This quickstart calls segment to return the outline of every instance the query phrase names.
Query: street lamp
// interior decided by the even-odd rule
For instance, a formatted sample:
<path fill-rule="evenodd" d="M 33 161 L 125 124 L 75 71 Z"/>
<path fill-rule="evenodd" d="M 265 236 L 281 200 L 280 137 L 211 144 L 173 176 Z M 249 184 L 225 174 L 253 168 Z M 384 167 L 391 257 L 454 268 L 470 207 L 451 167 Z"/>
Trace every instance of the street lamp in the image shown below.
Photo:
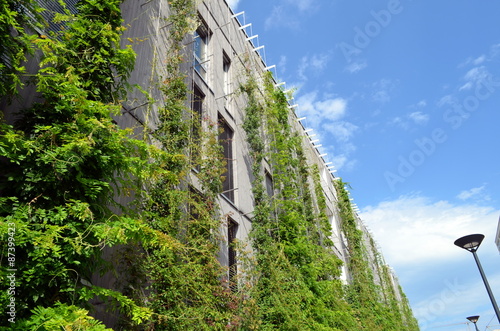
<path fill-rule="evenodd" d="M 471 322 L 474 323 L 476 331 L 480 331 L 479 330 L 476 323 L 477 323 L 478 320 L 480 316 L 470 316 L 466 318 Z"/>
<path fill-rule="evenodd" d="M 455 245 L 464 249 L 472 253 L 477 265 L 485 286 L 491 301 L 497 317 L 500 323 L 500 312 L 488 282 L 483 270 L 476 252 L 484 238 L 484 235 L 480 234 L 473 234 L 471 235 L 465 236 L 458 239 L 454 242 Z"/>

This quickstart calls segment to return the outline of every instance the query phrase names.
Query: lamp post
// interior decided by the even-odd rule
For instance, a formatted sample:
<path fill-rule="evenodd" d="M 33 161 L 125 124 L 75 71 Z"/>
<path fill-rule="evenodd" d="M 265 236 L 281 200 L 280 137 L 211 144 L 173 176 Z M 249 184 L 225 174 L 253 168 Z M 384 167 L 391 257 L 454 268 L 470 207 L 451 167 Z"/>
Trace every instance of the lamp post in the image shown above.
<path fill-rule="evenodd" d="M 457 239 L 454 243 L 455 245 L 468 251 L 472 253 L 477 265 L 485 286 L 491 301 L 497 317 L 497 318 L 500 323 L 500 312 L 497 304 L 485 275 L 476 252 L 484 238 L 484 235 L 480 234 L 474 234 L 466 236 Z"/>
<path fill-rule="evenodd" d="M 476 331 L 480 331 L 479 330 L 476 323 L 477 323 L 478 320 L 480 316 L 470 316 L 466 318 L 471 322 L 474 323 Z"/>

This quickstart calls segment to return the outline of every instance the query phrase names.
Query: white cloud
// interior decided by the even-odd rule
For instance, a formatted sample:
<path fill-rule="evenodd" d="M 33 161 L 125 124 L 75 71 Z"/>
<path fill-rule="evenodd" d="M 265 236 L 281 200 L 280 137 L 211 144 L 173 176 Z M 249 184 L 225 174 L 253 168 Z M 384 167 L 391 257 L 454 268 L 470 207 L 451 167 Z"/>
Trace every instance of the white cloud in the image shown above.
<path fill-rule="evenodd" d="M 410 108 L 417 109 L 425 108 L 427 105 L 427 101 L 424 99 L 423 99 L 419 101 L 415 104 L 410 105 Z"/>
<path fill-rule="evenodd" d="M 280 6 L 274 6 L 272 11 L 269 17 L 265 21 L 265 29 L 268 29 L 276 27 L 283 27 L 288 28 L 294 30 L 298 29 L 299 25 L 299 21 L 291 16 L 285 9 L 281 4 Z"/>
<path fill-rule="evenodd" d="M 500 53 L 500 44 L 495 44 L 491 46 L 490 50 L 490 54 L 491 58 L 496 58 Z"/>
<path fill-rule="evenodd" d="M 471 62 L 475 65 L 478 65 L 482 63 L 486 60 L 486 56 L 484 55 L 482 55 L 478 57 Z"/>
<path fill-rule="evenodd" d="M 357 164 L 357 160 L 352 158 L 346 153 L 335 154 L 334 152 L 329 152 L 327 148 L 328 153 L 329 157 L 331 155 L 330 159 L 333 163 L 335 165 L 335 169 L 340 170 L 347 172 L 352 170 L 356 165 Z M 342 174 L 338 173 L 335 173 L 335 177 L 336 176 L 342 177 Z"/>
<path fill-rule="evenodd" d="M 326 67 L 327 63 L 329 60 L 329 56 L 326 54 L 316 54 L 312 56 L 310 60 L 310 65 L 313 69 L 318 70 L 322 70 Z"/>
<path fill-rule="evenodd" d="M 309 93 L 302 95 L 297 99 L 298 109 L 300 116 L 306 116 L 307 127 L 311 127 L 315 129 L 317 135 L 314 139 L 320 139 L 320 144 L 324 145 L 322 152 L 328 153 L 328 159 L 334 163 L 336 168 L 348 171 L 356 166 L 356 160 L 349 156 L 356 150 L 356 147 L 350 140 L 355 133 L 359 128 L 355 125 L 349 122 L 342 120 L 347 113 L 348 101 L 342 97 L 327 95 L 320 99 L 317 90 Z M 332 137 L 337 141 L 334 148 L 331 143 L 322 144 Z"/>
<path fill-rule="evenodd" d="M 330 58 L 329 54 L 315 54 L 311 56 L 303 56 L 300 61 L 298 68 L 298 75 L 302 80 L 306 81 L 308 78 L 307 73 L 312 72 L 313 74 L 321 72 L 325 69 Z"/>
<path fill-rule="evenodd" d="M 386 262 L 396 270 L 402 285 L 411 302 L 414 315 L 419 321 L 421 331 L 433 330 L 438 327 L 463 320 L 465 316 L 476 314 L 489 318 L 494 316 L 485 291 L 483 283 L 471 255 L 454 245 L 454 241 L 463 236 L 475 233 L 483 233 L 485 237 L 478 254 L 493 289 L 500 288 L 500 274 L 497 269 L 498 261 L 498 251 L 494 241 L 500 210 L 472 203 L 455 203 L 433 200 L 418 194 L 414 194 L 383 202 L 377 205 L 364 208 L 360 216 L 368 226 L 380 247 Z"/>
<path fill-rule="evenodd" d="M 409 118 L 416 124 L 420 124 L 421 125 L 426 124 L 429 120 L 429 115 L 419 111 L 409 114 Z"/>
<path fill-rule="evenodd" d="M 285 55 L 281 55 L 278 62 L 277 66 L 282 74 L 286 72 L 287 57 Z"/>
<path fill-rule="evenodd" d="M 313 8 L 314 0 L 287 0 L 287 3 L 297 7 L 300 11 L 304 11 L 309 10 Z"/>
<path fill-rule="evenodd" d="M 425 107 L 427 104 L 426 100 L 422 100 L 418 102 L 417 105 L 419 107 Z"/>
<path fill-rule="evenodd" d="M 350 140 L 356 131 L 358 131 L 359 127 L 349 122 L 343 121 L 338 121 L 338 122 L 323 124 L 323 128 L 335 137 L 338 141 L 342 142 L 346 142 Z"/>
<path fill-rule="evenodd" d="M 367 66 L 367 62 L 365 61 L 356 61 L 352 62 L 346 66 L 345 70 L 351 73 L 356 73 L 366 68 Z"/>
<path fill-rule="evenodd" d="M 481 185 L 483 186 L 473 188 L 468 190 L 461 191 L 457 196 L 457 198 L 461 200 L 478 199 L 489 201 L 490 199 L 489 195 L 488 195 L 484 192 L 485 190 L 486 185 Z"/>
<path fill-rule="evenodd" d="M 463 253 L 452 244 L 459 237 L 472 233 L 483 233 L 495 236 L 499 210 L 473 204 L 455 205 L 447 201 L 432 201 L 425 197 L 415 195 L 413 196 L 402 196 L 395 200 L 382 202 L 377 205 L 364 208 L 360 216 L 373 231 L 375 239 L 380 243 L 384 255 L 388 263 L 395 267 L 407 267 L 412 265 L 431 264 L 446 260 Z"/>
<path fill-rule="evenodd" d="M 488 56 L 484 54 L 474 58 L 472 57 L 467 58 L 463 63 L 459 64 L 458 68 L 459 67 L 462 67 L 467 66 L 473 64 L 471 65 L 477 66 L 487 61 L 488 61 Z M 495 47 L 492 47 L 492 52 L 494 48 Z"/>
<path fill-rule="evenodd" d="M 464 77 L 467 80 L 475 81 L 484 80 L 489 74 L 486 68 L 487 67 L 481 66 L 480 67 L 476 67 L 468 71 Z"/>
<path fill-rule="evenodd" d="M 418 125 L 424 125 L 428 123 L 430 116 L 420 111 L 416 111 L 406 115 L 402 117 L 403 116 L 397 116 L 388 122 L 391 125 L 397 126 L 402 128 L 408 131 L 411 127 L 411 123 Z"/>
<path fill-rule="evenodd" d="M 403 119 L 399 116 L 395 117 L 388 123 L 392 125 L 398 126 L 406 130 L 409 129 L 409 123 L 405 120 Z"/>
<path fill-rule="evenodd" d="M 469 90 L 473 88 L 478 86 L 484 82 L 489 80 L 489 77 L 491 77 L 491 74 L 485 66 L 479 66 L 471 69 L 464 75 L 463 80 L 465 80 L 465 82 L 460 88 L 459 86 L 459 91 L 465 90 Z"/>
<path fill-rule="evenodd" d="M 347 101 L 342 98 L 335 98 L 333 99 L 328 99 L 321 101 L 315 102 L 316 108 L 322 113 L 324 117 L 330 120 L 336 120 L 344 116 L 347 106 Z"/>
<path fill-rule="evenodd" d="M 270 15 L 265 21 L 265 28 L 267 29 L 277 27 L 282 27 L 294 30 L 299 29 L 303 18 L 302 18 L 304 14 L 309 14 L 316 11 L 319 8 L 316 0 L 284 0 L 280 1 L 273 1 L 277 2 Z"/>
<path fill-rule="evenodd" d="M 308 122 L 310 122 L 312 126 L 318 128 L 323 121 L 333 121 L 341 119 L 345 115 L 347 107 L 347 100 L 340 97 L 330 98 L 322 100 L 318 100 L 318 93 L 315 91 L 303 95 L 296 100 L 299 106 L 300 113 L 307 117 Z"/>
<path fill-rule="evenodd" d="M 466 82 L 466 83 L 462 85 L 459 89 L 459 91 L 465 90 L 469 90 L 472 89 L 473 85 L 472 82 Z"/>
<path fill-rule="evenodd" d="M 307 81 L 307 77 L 305 73 L 309 65 L 307 56 L 303 56 L 305 57 L 302 57 L 298 66 L 297 73 L 298 77 L 303 81 Z"/>
<path fill-rule="evenodd" d="M 450 94 L 443 96 L 437 103 L 437 105 L 440 107 L 452 107 L 456 105 L 460 104 L 460 103 L 459 99 L 456 96 Z"/>
<path fill-rule="evenodd" d="M 373 91 L 372 94 L 372 100 L 381 103 L 386 103 L 390 101 L 391 99 L 391 93 L 394 89 L 396 85 L 394 82 L 388 79 L 382 79 L 372 84 Z"/>
<path fill-rule="evenodd" d="M 466 82 L 466 83 L 462 85 L 459 89 L 460 90 L 468 90 L 475 86 L 484 81 L 491 75 L 485 66 L 478 66 L 480 67 L 475 67 L 471 69 L 465 74 L 463 78 Z"/>

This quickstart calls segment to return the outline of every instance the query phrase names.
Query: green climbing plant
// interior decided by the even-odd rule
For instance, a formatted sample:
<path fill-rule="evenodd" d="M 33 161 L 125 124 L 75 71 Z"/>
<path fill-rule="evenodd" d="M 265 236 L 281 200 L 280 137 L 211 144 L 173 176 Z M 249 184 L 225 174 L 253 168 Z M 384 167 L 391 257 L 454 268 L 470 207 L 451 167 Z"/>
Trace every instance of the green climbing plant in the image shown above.
<path fill-rule="evenodd" d="M 217 200 L 222 188 L 223 174 L 225 170 L 225 162 L 218 138 L 220 132 L 219 123 L 213 122 L 206 116 L 193 112 L 187 104 L 188 90 L 185 73 L 181 69 L 182 64 L 190 60 L 183 43 L 185 37 L 193 33 L 197 26 L 197 17 L 194 1 L 179 0 L 169 2 L 171 12 L 166 22 L 169 29 L 169 48 L 166 62 L 162 64 L 165 70 L 165 77 L 161 77 L 159 88 L 163 94 L 164 103 L 158 109 L 159 125 L 150 135 L 164 153 L 161 162 L 157 162 L 157 174 L 151 182 L 145 215 L 151 227 L 169 237 L 175 244 L 167 249 L 158 246 L 144 251 L 141 265 L 151 281 L 149 301 L 154 314 L 150 325 L 157 330 L 218 330 L 239 329 L 242 325 L 243 313 L 248 311 L 242 293 L 233 290 L 229 285 L 227 277 L 227 267 L 222 266 L 217 257 L 222 239 L 220 231 L 224 224 L 225 217 L 220 213 Z"/>
<path fill-rule="evenodd" d="M 331 232 L 326 213 L 325 199 L 319 185 L 317 172 L 308 165 L 304 155 L 301 137 L 293 133 L 291 126 L 292 121 L 285 93 L 274 88 L 272 78 L 269 74 L 264 80 L 264 85 L 260 87 L 251 76 L 241 90 L 247 97 L 246 117 L 243 127 L 246 132 L 253 162 L 252 169 L 254 178 L 253 189 L 255 208 L 251 237 L 257 260 L 258 280 L 252 292 L 257 301 L 259 309 L 262 329 L 302 330 L 339 330 L 356 328 L 357 323 L 349 313 L 350 308 L 343 299 L 343 290 L 339 279 L 341 262 L 332 251 L 333 243 L 327 238 Z M 264 188 L 264 159 L 269 164 L 274 188 L 273 196 L 269 196 Z M 314 201 L 320 205 L 317 210 L 313 209 Z M 311 182 L 316 187 L 311 189 Z"/>
<path fill-rule="evenodd" d="M 3 158 L 0 179 L 0 203 L 2 260 L 7 258 L 7 233 L 13 229 L 15 260 L 13 265 L 2 264 L 1 285 L 7 284 L 6 277 L 14 272 L 16 288 L 15 293 L 16 317 L 10 321 L 1 320 L 15 329 L 25 329 L 26 325 L 38 328 L 52 324 L 45 320 L 61 311 L 75 317 L 61 322 L 61 326 L 67 327 L 78 320 L 96 329 L 99 325 L 86 316 L 89 299 L 99 296 L 117 308 L 131 324 L 141 323 L 151 317 L 151 311 L 115 291 L 91 285 L 90 281 L 92 274 L 107 270 L 107 263 L 101 259 L 101 249 L 105 246 L 141 241 L 148 237 L 157 237 L 154 231 L 148 230 L 131 209 L 116 202 L 116 196 L 128 196 L 132 191 L 141 196 L 141 182 L 148 177 L 152 166 L 146 161 L 155 148 L 134 137 L 132 131 L 120 129 L 112 119 L 120 110 L 120 98 L 126 89 L 126 80 L 133 67 L 134 52 L 129 48 L 121 49 L 119 45 L 122 31 L 119 5 L 122 1 L 82 1 L 78 2 L 78 14 L 72 15 L 67 10 L 54 17 L 65 29 L 40 35 L 31 30 L 29 24 L 36 24 L 25 11 L 41 12 L 34 2 L 24 1 L 14 8 L 10 1 L 7 7 L 2 6 L 2 19 L 16 18 L 8 22 L 18 33 L 5 33 L 5 44 L 21 46 L 15 52 L 11 49 L 1 57 L 2 68 L 20 77 L 27 73 L 20 64 L 30 48 L 37 53 L 40 69 L 26 81 L 35 85 L 39 100 L 20 111 L 14 123 L 0 122 L 0 152 Z M 4 307 L 12 297 L 2 290 L 0 301 Z M 13 94 L 13 89 L 21 85 L 13 78 L 10 87 L 3 92 Z M 83 308 L 74 311 L 73 305 Z"/>
<path fill-rule="evenodd" d="M 346 188 L 347 184 L 338 179 L 334 183 L 337 194 L 341 228 L 346 237 L 348 249 L 348 268 L 351 280 L 346 289 L 346 299 L 354 309 L 356 318 L 363 322 L 361 330 L 418 330 L 418 325 L 413 317 L 409 313 L 410 309 L 407 300 L 400 302 L 396 299 L 393 285 L 386 265 L 380 265 L 379 253 L 375 249 L 373 239 L 360 229 L 357 219 L 352 210 L 350 200 Z M 379 269 L 380 283 L 376 282 L 370 264 L 374 265 Z M 368 255 L 371 250 L 373 258 Z"/>

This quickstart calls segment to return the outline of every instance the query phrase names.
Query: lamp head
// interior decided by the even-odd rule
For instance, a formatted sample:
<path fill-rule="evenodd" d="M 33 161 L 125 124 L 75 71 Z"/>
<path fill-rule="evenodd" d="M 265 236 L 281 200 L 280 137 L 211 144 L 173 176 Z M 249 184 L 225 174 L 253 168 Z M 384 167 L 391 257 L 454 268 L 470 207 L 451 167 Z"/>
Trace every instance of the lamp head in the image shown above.
<path fill-rule="evenodd" d="M 454 242 L 455 245 L 462 248 L 467 250 L 470 252 L 476 252 L 484 238 L 484 235 L 480 234 L 473 234 L 471 235 L 465 236 L 458 239 Z"/>
<path fill-rule="evenodd" d="M 466 318 L 471 322 L 475 324 L 478 320 L 480 316 L 470 316 Z"/>

